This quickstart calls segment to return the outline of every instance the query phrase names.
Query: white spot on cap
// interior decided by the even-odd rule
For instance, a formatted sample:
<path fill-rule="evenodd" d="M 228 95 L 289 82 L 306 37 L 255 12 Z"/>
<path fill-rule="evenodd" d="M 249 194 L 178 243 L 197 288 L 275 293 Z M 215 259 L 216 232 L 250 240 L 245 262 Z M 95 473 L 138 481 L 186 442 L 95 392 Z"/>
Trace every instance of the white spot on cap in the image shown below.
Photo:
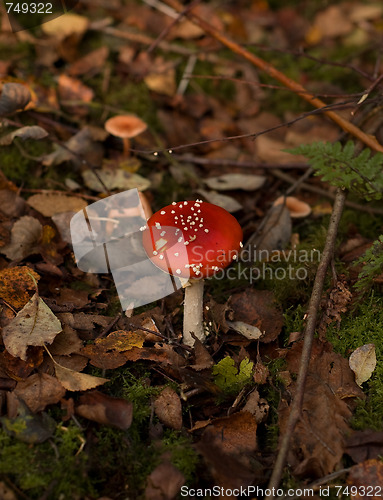
<path fill-rule="evenodd" d="M 189 241 L 185 241 L 184 243 L 185 245 L 189 245 Z"/>
<path fill-rule="evenodd" d="M 244 243 L 240 242 L 240 247 L 243 248 L 243 244 Z"/>
<path fill-rule="evenodd" d="M 160 234 L 160 236 L 164 236 L 166 233 L 166 231 L 162 231 Z"/>
<path fill-rule="evenodd" d="M 177 252 L 173 254 L 177 257 L 179 256 L 179 253 Z"/>
<path fill-rule="evenodd" d="M 153 255 L 157 255 L 159 253 L 157 251 L 153 251 Z"/>
<path fill-rule="evenodd" d="M 181 236 L 179 239 L 178 237 L 178 242 L 181 242 L 183 238 Z"/>
<path fill-rule="evenodd" d="M 159 254 L 159 259 L 163 260 L 164 258 L 165 257 L 161 254 L 160 256 Z"/>
<path fill-rule="evenodd" d="M 163 215 L 167 212 L 164 211 L 161 211 L 160 214 Z"/>
<path fill-rule="evenodd" d="M 176 202 L 172 202 L 172 205 L 176 205 Z"/>
<path fill-rule="evenodd" d="M 172 209 L 171 214 L 175 214 L 175 211 L 173 210 Z M 177 218 L 176 216 L 175 218 Z"/>
<path fill-rule="evenodd" d="M 177 269 L 176 272 L 177 274 L 181 274 L 181 270 L 179 269 Z"/>
<path fill-rule="evenodd" d="M 188 205 L 188 202 L 186 200 L 184 203 L 184 206 Z"/>
<path fill-rule="evenodd" d="M 210 231 L 207 229 L 204 230 L 206 234 L 207 233 Z"/>

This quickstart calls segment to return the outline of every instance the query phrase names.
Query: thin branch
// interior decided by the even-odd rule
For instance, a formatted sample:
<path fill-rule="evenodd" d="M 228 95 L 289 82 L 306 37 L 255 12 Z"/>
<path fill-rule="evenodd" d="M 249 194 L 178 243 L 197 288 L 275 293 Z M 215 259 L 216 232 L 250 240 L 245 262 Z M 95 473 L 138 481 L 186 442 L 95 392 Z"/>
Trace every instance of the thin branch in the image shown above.
<path fill-rule="evenodd" d="M 213 26 L 191 11 L 187 15 L 190 20 L 196 24 L 207 33 L 227 47 L 233 52 L 239 55 L 264 72 L 298 94 L 303 99 L 313 106 L 319 109 L 323 108 L 327 105 L 323 101 L 313 96 L 301 85 L 288 77 L 273 66 L 259 57 L 246 50 L 242 46 L 231 40 Z M 383 146 L 373 137 L 368 135 L 352 123 L 346 120 L 332 110 L 326 110 L 325 113 L 330 119 L 339 125 L 342 129 L 358 139 L 373 150 L 383 152 Z M 165 0 L 165 3 L 169 5 L 179 12 L 183 11 L 183 6 L 176 0 Z"/>
<path fill-rule="evenodd" d="M 306 379 L 308 371 L 318 312 L 322 296 L 324 282 L 330 262 L 334 252 L 338 228 L 342 214 L 346 198 L 346 191 L 338 188 L 328 229 L 325 245 L 316 275 L 311 296 L 307 314 L 307 321 L 304 336 L 303 346 L 294 399 L 293 399 L 286 429 L 282 439 L 279 451 L 268 487 L 272 490 L 273 488 L 277 489 L 281 480 L 284 466 L 289 449 L 291 439 L 296 423 L 300 417 Z M 275 496 L 271 495 L 266 498 L 270 500 Z"/>

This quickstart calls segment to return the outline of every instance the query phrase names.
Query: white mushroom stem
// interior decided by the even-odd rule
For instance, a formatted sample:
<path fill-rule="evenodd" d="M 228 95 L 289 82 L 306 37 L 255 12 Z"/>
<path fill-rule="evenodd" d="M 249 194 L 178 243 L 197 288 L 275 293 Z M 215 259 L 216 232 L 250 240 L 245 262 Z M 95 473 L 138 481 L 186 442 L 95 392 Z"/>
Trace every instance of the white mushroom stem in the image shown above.
<path fill-rule="evenodd" d="M 203 300 L 204 282 L 203 278 L 198 280 L 189 280 L 190 285 L 185 287 L 184 308 L 184 318 L 183 343 L 189 346 L 194 346 L 195 341 L 191 334 L 191 331 L 202 343 L 206 337 L 204 332 L 203 323 Z"/>

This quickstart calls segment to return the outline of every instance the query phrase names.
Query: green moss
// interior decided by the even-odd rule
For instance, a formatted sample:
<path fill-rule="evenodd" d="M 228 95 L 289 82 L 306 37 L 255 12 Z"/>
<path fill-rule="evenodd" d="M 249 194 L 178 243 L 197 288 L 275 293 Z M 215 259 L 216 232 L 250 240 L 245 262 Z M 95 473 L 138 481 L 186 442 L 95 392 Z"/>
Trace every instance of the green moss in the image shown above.
<path fill-rule="evenodd" d="M 195 479 L 195 471 L 199 461 L 198 456 L 191 443 L 191 439 L 187 436 L 175 431 L 166 431 L 162 441 L 163 447 L 165 452 L 170 452 L 171 456 L 171 461 L 175 467 L 176 467 L 184 474 L 186 482 L 190 482 Z"/>
<path fill-rule="evenodd" d="M 87 454 L 79 451 L 81 444 L 84 439 L 78 427 L 71 424 L 67 427 L 58 426 L 52 441 L 47 441 L 38 445 L 30 445 L 17 440 L 7 435 L 4 431 L 0 429 L 0 474 L 7 476 L 21 489 L 28 492 L 29 499 L 40 499 L 42 494 L 46 492 L 45 498 L 53 500 L 59 498 L 71 500 L 82 497 L 86 494 L 95 494 L 86 473 L 87 463 Z"/>
<path fill-rule="evenodd" d="M 367 397 L 365 401 L 360 401 L 356 409 L 352 422 L 353 427 L 357 429 L 374 428 L 372 429 L 381 430 L 383 423 L 383 365 L 381 361 L 383 357 L 383 297 L 375 294 L 371 293 L 369 297 L 363 302 L 353 314 L 343 318 L 339 331 L 333 326 L 327 329 L 327 337 L 334 347 L 335 351 L 348 358 L 356 348 L 369 343 L 373 343 L 376 349 L 377 365 L 369 381 L 362 385 Z"/>

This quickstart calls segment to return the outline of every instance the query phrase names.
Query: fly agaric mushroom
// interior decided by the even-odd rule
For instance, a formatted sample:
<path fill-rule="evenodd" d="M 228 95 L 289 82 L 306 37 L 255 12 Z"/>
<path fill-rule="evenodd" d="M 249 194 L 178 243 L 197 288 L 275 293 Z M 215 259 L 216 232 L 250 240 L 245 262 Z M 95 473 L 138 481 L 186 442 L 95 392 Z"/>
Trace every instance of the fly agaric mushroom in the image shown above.
<path fill-rule="evenodd" d="M 286 206 L 290 213 L 291 218 L 302 218 L 308 216 L 311 212 L 311 207 L 306 203 L 302 201 L 295 197 L 290 196 L 284 197 L 286 196 L 281 196 L 276 199 L 273 205 L 275 206 L 280 205 L 285 203 Z"/>
<path fill-rule="evenodd" d="M 130 140 L 143 132 L 147 129 L 147 124 L 138 117 L 134 115 L 118 115 L 111 118 L 106 121 L 104 127 L 107 132 L 112 135 L 121 138 L 123 141 L 123 156 L 127 158 L 130 154 Z"/>
<path fill-rule="evenodd" d="M 242 245 L 242 230 L 236 219 L 224 209 L 215 205 L 198 200 L 190 201 L 174 202 L 152 215 L 147 222 L 147 229 L 143 234 L 143 245 L 149 257 L 156 266 L 174 276 L 188 281 L 185 287 L 183 342 L 191 347 L 194 343 L 191 331 L 202 342 L 205 338 L 203 323 L 203 296 L 204 278 L 214 275 L 218 271 L 228 266 L 232 260 L 237 258 L 239 249 Z"/>

